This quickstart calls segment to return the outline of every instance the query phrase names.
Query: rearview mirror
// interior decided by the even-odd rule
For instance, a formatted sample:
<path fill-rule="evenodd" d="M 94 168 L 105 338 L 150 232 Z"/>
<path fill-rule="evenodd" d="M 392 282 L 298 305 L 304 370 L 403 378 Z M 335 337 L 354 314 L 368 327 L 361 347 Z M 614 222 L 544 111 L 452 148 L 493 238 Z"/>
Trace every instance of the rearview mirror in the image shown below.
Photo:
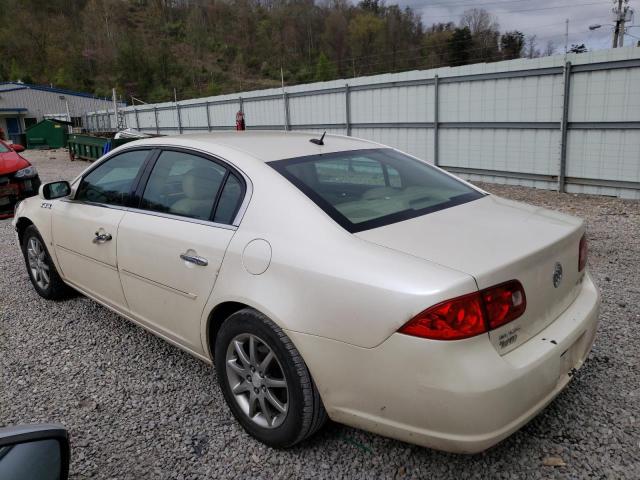
<path fill-rule="evenodd" d="M 0 429 L 0 479 L 18 479 L 67 480 L 69 471 L 70 451 L 67 429 L 59 425 L 26 425 L 10 428 Z"/>
<path fill-rule="evenodd" d="M 23 145 L 17 144 L 11 144 L 10 146 L 13 151 L 20 153 L 18 152 L 22 152 L 26 149 L 25 148 Z"/>
<path fill-rule="evenodd" d="M 71 188 L 69 182 L 65 181 L 57 181 L 55 182 L 51 182 L 41 185 L 39 193 L 40 197 L 46 200 L 50 200 L 59 198 L 67 196 L 71 194 Z"/>

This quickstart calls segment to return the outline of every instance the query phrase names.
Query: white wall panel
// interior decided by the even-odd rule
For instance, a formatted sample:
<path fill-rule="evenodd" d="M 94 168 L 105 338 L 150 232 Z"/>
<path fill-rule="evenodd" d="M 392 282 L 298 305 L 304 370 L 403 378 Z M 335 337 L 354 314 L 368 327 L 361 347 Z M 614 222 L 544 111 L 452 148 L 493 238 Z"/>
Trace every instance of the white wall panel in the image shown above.
<path fill-rule="evenodd" d="M 574 73 L 571 80 L 570 117 L 571 121 L 640 121 L 640 68 L 603 71 Z"/>
<path fill-rule="evenodd" d="M 574 177 L 611 180 L 619 180 L 640 182 L 640 130 L 574 130 L 569 132 L 567 147 L 567 176 Z"/>
<path fill-rule="evenodd" d="M 239 103 L 229 103 L 225 104 L 219 104 L 209 105 L 210 119 L 212 126 L 215 130 L 215 126 L 235 126 L 235 121 L 236 115 L 240 108 Z"/>
<path fill-rule="evenodd" d="M 206 109 L 204 105 L 195 106 L 181 105 L 180 110 L 180 118 L 182 127 L 193 128 L 203 128 L 206 132 L 207 128 Z M 188 133 L 193 133 L 190 129 Z"/>
<path fill-rule="evenodd" d="M 370 90 L 359 90 L 351 92 L 351 122 L 356 123 L 412 122 L 432 122 L 434 118 L 434 86 L 419 85 L 407 87 L 382 88 Z"/>
<path fill-rule="evenodd" d="M 375 128 L 357 128 L 352 131 L 353 136 L 359 137 L 381 143 L 404 151 L 423 160 L 433 163 L 433 130 L 409 128 L 395 128 L 391 129 Z"/>
<path fill-rule="evenodd" d="M 177 115 L 177 111 L 174 109 L 161 109 L 157 110 L 158 124 L 160 128 L 177 128 L 178 124 Z"/>
<path fill-rule="evenodd" d="M 345 123 L 346 119 L 346 106 L 344 93 L 332 93 L 323 95 L 313 95 L 302 97 L 290 97 L 289 102 L 290 120 L 292 125 L 329 124 L 336 124 Z"/>
<path fill-rule="evenodd" d="M 146 128 L 155 128 L 155 116 L 153 110 L 140 110 L 137 114 L 140 125 Z M 136 119 L 134 114 L 132 120 L 133 123 L 127 124 L 130 126 L 135 126 Z"/>
<path fill-rule="evenodd" d="M 247 126 L 257 127 L 261 125 L 284 125 L 285 121 L 284 108 L 284 103 L 282 98 L 258 101 L 254 100 L 244 102 L 243 107 L 245 115 L 245 122 Z M 235 124 L 235 113 L 233 119 Z"/>
<path fill-rule="evenodd" d="M 504 171 L 553 175 L 557 174 L 559 162 L 559 148 L 560 132 L 552 130 L 466 129 L 440 129 L 440 165 Z"/>
<path fill-rule="evenodd" d="M 562 77 L 558 75 L 548 76 L 514 78 L 456 83 L 448 83 L 441 85 L 439 97 L 440 101 L 439 120 L 443 122 L 541 122 L 560 121 L 562 113 L 563 96 L 563 88 Z"/>

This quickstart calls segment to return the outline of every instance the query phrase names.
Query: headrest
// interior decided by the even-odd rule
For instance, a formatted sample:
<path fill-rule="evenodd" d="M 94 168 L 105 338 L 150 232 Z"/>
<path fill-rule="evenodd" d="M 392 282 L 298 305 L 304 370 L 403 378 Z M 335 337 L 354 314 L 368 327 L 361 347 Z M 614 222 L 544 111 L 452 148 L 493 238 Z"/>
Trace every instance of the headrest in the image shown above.
<path fill-rule="evenodd" d="M 213 199 L 219 187 L 223 177 L 223 174 L 212 168 L 202 167 L 196 167 L 187 172 L 184 176 L 182 183 L 183 191 L 187 198 L 197 200 L 207 199 L 209 198 Z"/>

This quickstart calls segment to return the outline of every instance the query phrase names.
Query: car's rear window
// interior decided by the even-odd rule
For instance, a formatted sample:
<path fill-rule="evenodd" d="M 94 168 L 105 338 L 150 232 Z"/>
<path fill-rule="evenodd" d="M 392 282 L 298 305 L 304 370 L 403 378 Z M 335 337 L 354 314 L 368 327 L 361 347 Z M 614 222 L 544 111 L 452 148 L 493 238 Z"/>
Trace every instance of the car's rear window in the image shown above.
<path fill-rule="evenodd" d="M 270 162 L 269 164 L 302 191 L 338 223 L 350 232 L 357 232 L 386 225 L 465 203 L 480 198 L 483 194 L 429 165 L 392 149 L 371 149 L 314 155 Z"/>

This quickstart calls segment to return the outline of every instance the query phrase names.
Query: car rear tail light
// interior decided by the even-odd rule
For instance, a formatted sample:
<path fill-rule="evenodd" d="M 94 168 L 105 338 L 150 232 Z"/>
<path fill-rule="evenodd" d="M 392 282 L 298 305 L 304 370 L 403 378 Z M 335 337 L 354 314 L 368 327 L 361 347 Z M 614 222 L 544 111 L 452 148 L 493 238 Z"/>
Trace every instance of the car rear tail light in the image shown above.
<path fill-rule="evenodd" d="M 482 290 L 482 297 L 485 307 L 490 331 L 516 319 L 522 315 L 526 308 L 526 299 L 523 287 L 516 279 L 502 284 Z"/>
<path fill-rule="evenodd" d="M 588 255 L 588 247 L 587 243 L 586 234 L 584 234 L 581 239 L 579 245 L 579 271 L 582 271 L 586 267 Z"/>
<path fill-rule="evenodd" d="M 523 287 L 517 280 L 513 280 L 486 289 L 442 302 L 425 310 L 417 315 L 399 329 L 399 333 L 436 340 L 457 340 L 475 336 L 499 327 L 520 317 L 526 309 L 526 299 Z"/>
<path fill-rule="evenodd" d="M 401 328 L 400 332 L 410 335 L 427 338 L 445 340 L 453 340 L 475 336 L 486 331 L 482 302 L 479 292 L 477 292 L 440 303 L 420 313 Z"/>

